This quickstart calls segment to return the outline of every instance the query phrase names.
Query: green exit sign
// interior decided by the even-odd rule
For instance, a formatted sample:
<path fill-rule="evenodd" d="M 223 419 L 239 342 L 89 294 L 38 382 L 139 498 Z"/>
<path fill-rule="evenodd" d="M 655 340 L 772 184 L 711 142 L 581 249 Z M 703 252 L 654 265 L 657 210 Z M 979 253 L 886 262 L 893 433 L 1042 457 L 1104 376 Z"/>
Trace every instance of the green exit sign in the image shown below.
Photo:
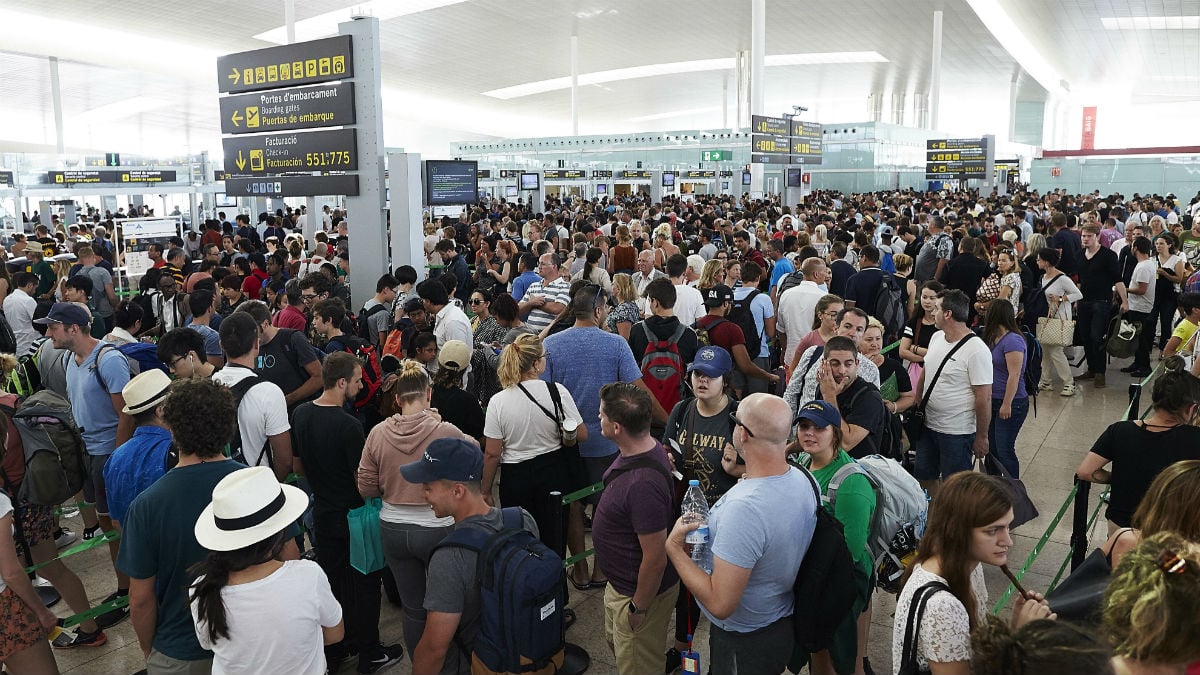
<path fill-rule="evenodd" d="M 702 157 L 701 161 L 707 162 L 732 161 L 732 152 L 729 150 L 704 150 L 702 153 Z"/>
<path fill-rule="evenodd" d="M 120 155 L 117 153 L 105 153 L 105 166 L 120 166 Z"/>

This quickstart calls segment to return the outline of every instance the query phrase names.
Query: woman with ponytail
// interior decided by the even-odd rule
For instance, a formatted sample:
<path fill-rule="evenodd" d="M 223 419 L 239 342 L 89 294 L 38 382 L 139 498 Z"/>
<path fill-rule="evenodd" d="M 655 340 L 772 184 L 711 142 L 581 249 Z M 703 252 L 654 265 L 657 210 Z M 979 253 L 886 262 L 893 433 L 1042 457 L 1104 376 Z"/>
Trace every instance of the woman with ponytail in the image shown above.
<path fill-rule="evenodd" d="M 327 578 L 316 562 L 305 560 L 280 561 L 286 538 L 284 531 L 304 513 L 310 500 L 299 488 L 279 483 L 270 467 L 253 467 L 232 472 L 215 486 L 211 502 L 196 521 L 194 529 L 197 542 L 209 551 L 208 557 L 189 570 L 198 576 L 189 591 L 190 608 L 200 646 L 213 652 L 212 673 L 254 672 L 293 675 L 322 675 L 328 669 L 323 646 L 340 642 L 344 636 L 341 607 L 333 595 Z"/>
<path fill-rule="evenodd" d="M 421 363 L 405 359 L 396 372 L 383 382 L 381 395 L 392 414 L 372 429 L 366 440 L 357 474 L 357 487 L 364 498 L 382 497 L 380 520 L 384 556 L 396 581 L 403 608 L 404 641 L 410 652 L 414 650 L 424 630 L 426 614 L 424 608 L 426 570 L 433 548 L 452 530 L 453 518 L 437 518 L 424 498 L 422 486 L 408 483 L 399 472 L 400 466 L 419 460 L 428 444 L 439 438 L 458 438 L 476 442 L 453 425 L 445 421 L 431 405 L 432 387 L 430 378 Z"/>

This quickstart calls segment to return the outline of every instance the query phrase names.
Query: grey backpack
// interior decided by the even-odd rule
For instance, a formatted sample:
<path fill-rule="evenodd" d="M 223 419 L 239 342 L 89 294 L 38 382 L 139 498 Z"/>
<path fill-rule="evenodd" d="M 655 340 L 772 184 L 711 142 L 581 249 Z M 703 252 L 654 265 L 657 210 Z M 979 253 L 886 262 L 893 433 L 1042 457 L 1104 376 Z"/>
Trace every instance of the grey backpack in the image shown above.
<path fill-rule="evenodd" d="M 20 434 L 24 450 L 26 472 L 19 491 L 19 498 L 33 504 L 44 506 L 55 506 L 69 499 L 82 488 L 87 472 L 85 461 L 86 448 L 81 433 L 73 417 L 68 401 L 50 390 L 44 389 L 35 393 L 20 403 L 12 416 L 14 426 Z"/>

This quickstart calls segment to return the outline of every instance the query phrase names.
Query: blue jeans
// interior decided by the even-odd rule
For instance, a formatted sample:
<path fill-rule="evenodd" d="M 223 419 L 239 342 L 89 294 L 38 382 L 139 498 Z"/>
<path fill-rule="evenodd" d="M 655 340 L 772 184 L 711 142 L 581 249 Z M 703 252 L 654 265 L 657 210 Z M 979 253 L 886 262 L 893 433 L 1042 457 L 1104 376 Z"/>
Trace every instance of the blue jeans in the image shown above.
<path fill-rule="evenodd" d="M 1006 420 L 999 417 L 1002 399 L 993 398 L 991 421 L 988 432 L 990 451 L 1015 479 L 1019 475 L 1019 463 L 1016 453 L 1015 442 L 1021 428 L 1028 414 L 1029 408 L 1029 398 L 1015 398 L 1011 405 L 1011 417 Z"/>
<path fill-rule="evenodd" d="M 976 434 L 955 435 L 940 433 L 927 428 L 921 434 L 917 444 L 914 476 L 919 480 L 934 480 L 947 478 L 954 473 L 971 470 L 973 463 L 973 446 Z"/>

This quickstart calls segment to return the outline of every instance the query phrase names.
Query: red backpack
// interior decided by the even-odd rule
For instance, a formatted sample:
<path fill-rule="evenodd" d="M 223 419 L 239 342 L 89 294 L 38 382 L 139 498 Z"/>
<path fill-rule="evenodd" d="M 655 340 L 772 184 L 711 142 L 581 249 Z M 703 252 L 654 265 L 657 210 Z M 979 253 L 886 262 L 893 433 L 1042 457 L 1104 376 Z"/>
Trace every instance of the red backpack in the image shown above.
<path fill-rule="evenodd" d="M 669 412 L 681 400 L 686 368 L 678 344 L 686 329 L 681 323 L 667 340 L 663 340 L 658 338 L 644 321 L 640 323 L 647 339 L 647 346 L 640 362 L 640 368 L 645 384 L 664 409 Z"/>
<path fill-rule="evenodd" d="M 382 383 L 382 372 L 377 348 L 367 341 L 355 336 L 343 334 L 333 340 L 342 345 L 344 351 L 353 355 L 362 361 L 362 372 L 363 388 L 353 403 L 355 409 L 363 409 L 377 405 L 378 396 Z"/>

